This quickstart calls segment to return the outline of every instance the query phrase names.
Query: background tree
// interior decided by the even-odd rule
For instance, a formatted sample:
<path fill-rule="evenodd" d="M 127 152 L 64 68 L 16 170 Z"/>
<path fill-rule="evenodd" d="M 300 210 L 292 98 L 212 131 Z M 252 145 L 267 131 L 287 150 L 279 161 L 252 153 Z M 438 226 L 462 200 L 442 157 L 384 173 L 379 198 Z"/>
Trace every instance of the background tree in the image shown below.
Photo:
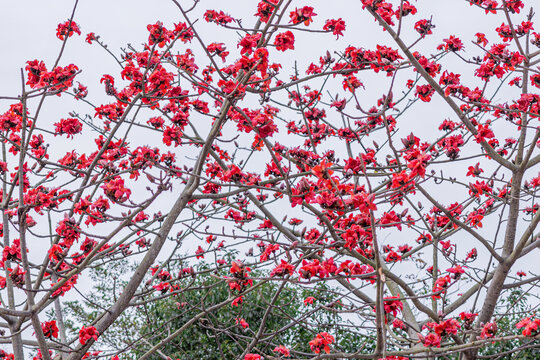
<path fill-rule="evenodd" d="M 214 312 L 208 312 L 191 326 L 182 331 L 180 336 L 165 345 L 151 358 L 159 359 L 165 354 L 171 358 L 202 359 L 213 359 L 234 358 L 248 343 L 256 330 L 264 320 L 265 329 L 258 347 L 269 351 L 281 345 L 306 353 L 310 352 L 309 343 L 316 335 L 312 327 L 335 334 L 337 341 L 352 352 L 362 346 L 373 347 L 374 341 L 356 331 L 354 324 L 340 319 L 336 310 L 342 305 L 333 299 L 336 293 L 321 281 L 313 289 L 301 291 L 288 285 L 282 290 L 279 302 L 267 314 L 269 302 L 279 285 L 274 283 L 266 283 L 258 290 L 247 295 L 244 300 L 247 306 L 223 307 Z M 125 358 L 137 359 L 143 355 L 149 345 L 159 343 L 170 334 L 182 328 L 186 323 L 212 305 L 226 301 L 230 294 L 228 285 L 219 279 L 227 274 L 227 269 L 214 273 L 207 264 L 201 263 L 196 270 L 197 276 L 188 275 L 179 284 L 181 292 L 151 294 L 129 312 L 123 314 L 107 333 L 101 338 L 102 342 Z M 118 262 L 115 266 L 97 269 L 91 273 L 97 285 L 84 302 L 65 302 L 67 318 L 71 319 L 68 325 L 69 330 L 73 335 L 77 334 L 82 325 L 94 322 L 97 316 L 115 300 L 108 297 L 115 292 L 114 287 L 121 289 L 127 281 L 110 282 L 110 278 L 121 279 L 129 264 Z M 317 301 L 313 303 L 300 301 L 312 295 L 317 296 Z M 291 319 L 297 319 L 298 324 L 291 324 Z"/>
<path fill-rule="evenodd" d="M 375 346 L 375 339 L 356 329 L 356 325 L 343 319 L 335 313 L 343 307 L 341 303 L 332 299 L 337 289 L 328 288 L 326 283 L 320 281 L 313 289 L 297 292 L 295 288 L 286 288 L 282 297 L 289 300 L 282 304 L 276 305 L 275 310 L 265 317 L 268 301 L 275 290 L 275 284 L 267 283 L 256 293 L 249 294 L 245 300 L 249 307 L 223 307 L 215 313 L 208 313 L 192 326 L 182 331 L 180 336 L 160 348 L 159 353 L 150 358 L 161 359 L 165 353 L 172 358 L 201 359 L 205 360 L 230 358 L 242 350 L 250 338 L 250 328 L 258 328 L 264 318 L 268 342 L 261 341 L 258 347 L 272 350 L 279 344 L 306 353 L 310 351 L 308 344 L 315 335 L 313 328 L 335 334 L 336 342 L 341 347 L 351 352 L 361 348 L 371 352 Z M 196 279 L 190 278 L 179 286 L 184 290 L 177 295 L 174 291 L 170 296 L 159 293 L 150 301 L 146 298 L 142 305 L 135 307 L 128 313 L 124 313 L 100 341 L 127 359 L 137 359 L 144 354 L 149 343 L 159 343 L 168 335 L 178 330 L 207 306 L 225 301 L 229 295 L 228 286 L 206 272 L 210 268 L 202 262 L 198 268 Z M 128 264 L 119 261 L 114 268 L 106 267 L 90 272 L 95 282 L 95 288 L 84 302 L 75 301 L 65 303 L 69 329 L 75 336 L 83 324 L 92 323 L 102 308 L 106 308 L 114 300 L 107 297 L 116 292 L 112 287 L 121 288 L 125 285 L 125 281 L 110 282 L 111 278 L 120 280 L 127 271 Z M 498 327 L 503 331 L 517 335 L 522 331 L 514 327 L 521 319 L 522 314 L 530 310 L 528 294 L 518 289 L 499 302 L 496 313 Z M 516 340 L 493 342 L 480 349 L 480 355 L 498 357 L 511 353 L 518 359 L 534 359 L 539 354 L 534 340 L 516 338 Z M 319 300 L 313 304 L 308 301 L 301 303 L 298 299 L 308 299 L 311 295 Z M 294 326 L 290 327 L 290 319 L 301 320 Z M 457 354 L 446 358 L 459 358 Z M 198 309 L 189 309 L 190 304 Z M 231 255 L 231 261 L 236 257 Z"/>
<path fill-rule="evenodd" d="M 64 64 L 64 50 L 83 35 L 76 19 L 77 0 L 68 20 L 60 23 L 55 32 L 62 45 L 55 61 L 29 60 L 22 69 L 20 95 L 0 97 L 6 104 L 0 119 L 2 146 L 2 266 L 0 315 L 7 330 L 0 340 L 12 346 L 1 356 L 24 360 L 26 345 L 35 359 L 75 359 L 105 357 L 173 358 L 176 344 L 197 344 L 190 336 L 209 330 L 221 357 L 248 360 L 279 358 L 359 358 L 392 360 L 418 357 L 476 359 L 480 355 L 536 354 L 540 323 L 537 314 L 540 276 L 534 258 L 540 245 L 538 204 L 540 117 L 540 35 L 534 31 L 532 0 L 480 0 L 456 2 L 462 11 L 486 16 L 491 27 L 473 34 L 462 31 L 453 20 L 428 13 L 428 5 L 408 1 L 363 0 L 339 10 L 339 16 L 329 18 L 315 6 L 289 0 L 262 0 L 244 14 L 206 8 L 201 2 L 171 1 L 182 21 L 148 23 L 145 42 L 114 52 L 92 31 L 82 38 L 110 55 L 119 67 L 100 76 L 105 101 L 78 81 L 82 70 L 75 64 Z M 47 104 L 69 103 L 78 110 L 62 114 L 44 115 Z M 372 43 L 362 44 L 351 28 L 360 22 Z M 64 297 L 88 303 L 66 312 Z M 321 39 L 336 37 L 326 50 L 315 46 Z M 99 294 L 86 294 L 97 282 Z M 122 335 L 124 349 L 113 344 Z M 241 319 L 253 321 L 244 331 Z M 156 328 L 144 329 L 154 320 Z"/>

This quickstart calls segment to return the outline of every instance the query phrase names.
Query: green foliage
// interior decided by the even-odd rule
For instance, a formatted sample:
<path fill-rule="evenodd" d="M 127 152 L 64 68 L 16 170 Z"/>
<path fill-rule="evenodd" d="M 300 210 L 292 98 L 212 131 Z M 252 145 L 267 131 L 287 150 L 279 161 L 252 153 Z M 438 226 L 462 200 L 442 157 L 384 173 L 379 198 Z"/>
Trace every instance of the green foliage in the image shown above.
<path fill-rule="evenodd" d="M 507 335 L 514 334 L 520 334 L 521 330 L 516 328 L 516 324 L 523 319 L 523 314 L 532 314 L 530 307 L 531 302 L 528 298 L 528 294 L 518 287 L 510 292 L 507 296 L 501 299 L 496 309 L 495 317 L 499 333 Z M 509 341 L 490 343 L 479 351 L 480 355 L 499 355 L 504 357 L 504 353 L 512 354 L 507 357 L 516 360 L 534 360 L 540 358 L 540 345 L 533 340 L 524 340 L 517 339 Z M 522 350 L 515 352 L 521 348 Z"/>
<path fill-rule="evenodd" d="M 178 281 L 180 291 L 173 295 L 168 292 L 163 294 L 153 292 L 140 296 L 135 302 L 99 340 L 110 349 L 122 352 L 122 360 L 137 359 L 154 345 L 159 344 L 168 336 L 185 326 L 178 336 L 160 347 L 160 352 L 153 355 L 152 360 L 162 359 L 162 354 L 174 359 L 193 359 L 212 360 L 234 358 L 241 354 L 258 332 L 264 320 L 264 328 L 254 352 L 270 354 L 277 345 L 283 345 L 293 350 L 307 354 L 313 354 L 308 344 L 318 332 L 326 331 L 336 338 L 335 347 L 341 351 L 353 353 L 361 349 L 362 353 L 372 352 L 375 347 L 375 335 L 367 330 L 372 322 L 359 327 L 358 319 L 366 319 L 366 313 L 354 320 L 344 320 L 344 316 L 338 312 L 344 308 L 330 286 L 323 282 L 307 287 L 293 287 L 281 281 L 255 281 L 256 289 L 245 295 L 243 303 L 236 307 L 230 305 L 230 301 L 233 297 L 224 278 L 230 274 L 225 269 L 218 273 L 201 264 L 195 277 L 188 276 Z M 95 288 L 87 297 L 85 302 L 67 302 L 67 327 L 75 337 L 81 325 L 91 324 L 100 312 L 111 305 L 128 281 L 123 276 L 130 265 L 125 261 L 96 268 L 92 272 Z M 524 313 L 530 312 L 528 294 L 516 288 L 500 301 L 496 313 L 499 334 L 520 334 L 514 325 L 522 319 Z M 512 359 L 530 360 L 540 358 L 538 348 L 528 340 L 517 340 L 489 343 L 479 351 L 481 356 L 493 356 L 509 354 L 519 348 L 524 348 L 512 355 Z M 304 305 L 303 300 L 312 295 L 316 300 L 313 305 Z M 242 318 L 250 325 L 246 330 L 236 322 Z M 211 306 L 225 302 L 225 306 L 209 311 Z M 263 278 L 263 274 L 254 270 L 250 276 Z M 459 353 L 444 358 L 459 359 Z M 191 324 L 185 325 L 195 317 L 200 317 Z M 274 303 L 273 299 L 277 292 L 281 292 Z M 171 274 L 176 272 L 169 268 Z"/>
<path fill-rule="evenodd" d="M 201 359 L 208 360 L 234 358 L 244 350 L 258 331 L 264 319 L 264 329 L 256 348 L 258 353 L 271 353 L 277 345 L 284 345 L 297 351 L 312 354 L 309 344 L 317 332 L 326 331 L 333 334 L 337 341 L 335 345 L 344 351 L 356 351 L 365 346 L 366 338 L 358 334 L 351 322 L 344 322 L 336 311 L 341 306 L 326 283 L 321 282 L 307 288 L 294 288 L 281 281 L 255 281 L 255 285 L 262 282 L 256 289 L 244 296 L 243 303 L 236 307 L 230 305 L 231 296 L 228 284 L 223 279 L 229 273 L 213 273 L 202 265 L 197 268 L 198 275 L 194 277 L 188 276 L 177 282 L 181 290 L 175 295 L 153 293 L 139 298 L 134 305 L 100 338 L 100 342 L 117 351 L 123 350 L 123 359 L 136 359 L 171 334 L 180 329 L 196 316 L 201 316 L 171 341 L 160 347 L 160 352 L 173 359 Z M 68 302 L 69 318 L 76 319 L 68 324 L 73 334 L 77 333 L 80 326 L 94 321 L 99 311 L 111 305 L 114 301 L 110 294 L 118 294 L 127 282 L 122 276 L 128 264 L 124 262 L 113 267 L 101 267 L 94 270 L 92 275 L 96 285 L 84 304 L 77 302 Z M 303 299 L 311 295 L 317 299 L 313 305 L 304 305 Z M 213 305 L 228 301 L 227 304 L 213 311 L 207 310 Z M 250 325 L 246 330 L 235 320 L 243 319 Z M 250 275 L 255 278 L 263 274 L 253 271 Z M 150 359 L 162 359 L 161 355 L 155 354 Z M 274 302 L 276 292 L 281 292 Z M 113 278 L 113 282 L 104 280 Z"/>

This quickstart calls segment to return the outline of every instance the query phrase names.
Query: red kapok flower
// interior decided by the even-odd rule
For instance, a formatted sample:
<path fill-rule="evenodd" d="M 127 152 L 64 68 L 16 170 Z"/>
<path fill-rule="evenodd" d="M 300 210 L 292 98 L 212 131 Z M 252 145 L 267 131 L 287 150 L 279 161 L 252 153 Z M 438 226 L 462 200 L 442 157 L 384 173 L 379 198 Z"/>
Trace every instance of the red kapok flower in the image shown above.
<path fill-rule="evenodd" d="M 338 38 L 340 37 L 338 36 L 343 36 L 343 31 L 345 31 L 346 25 L 342 18 L 338 18 L 340 19 L 328 19 L 323 27 L 323 30 L 328 31 L 332 31 L 333 34 Z"/>
<path fill-rule="evenodd" d="M 91 326 L 87 327 L 83 326 L 79 332 L 79 340 L 82 345 L 85 345 L 88 340 L 92 339 L 97 340 L 99 335 L 99 333 L 95 327 Z"/>
<path fill-rule="evenodd" d="M 484 325 L 481 332 L 481 336 L 479 336 L 483 339 L 491 338 L 494 337 L 497 331 L 497 326 L 495 322 L 489 322 Z"/>
<path fill-rule="evenodd" d="M 329 345 L 333 343 L 335 341 L 334 337 L 326 332 L 322 332 L 318 334 L 317 334 L 315 338 L 309 342 L 311 349 L 314 353 L 319 354 L 323 349 L 327 354 L 330 353 L 330 349 Z"/>
<path fill-rule="evenodd" d="M 52 320 L 54 321 L 50 321 L 42 323 L 41 326 L 43 333 L 46 338 L 58 338 L 58 328 L 56 324 L 56 321 Z"/>
<path fill-rule="evenodd" d="M 55 133 L 60 135 L 65 134 L 67 134 L 68 138 L 72 138 L 73 136 L 74 135 L 80 133 L 82 130 L 82 124 L 78 119 L 74 118 L 68 118 L 66 119 L 62 119 L 57 123 L 53 124 L 56 126 L 55 131 Z"/>
<path fill-rule="evenodd" d="M 256 354 L 252 354 L 250 353 L 245 355 L 244 360 L 261 360 L 264 358 L 260 355 Z"/>
<path fill-rule="evenodd" d="M 294 49 L 294 43 L 295 39 L 293 33 L 290 31 L 286 31 L 286 32 L 278 34 L 275 39 L 274 45 L 275 45 L 277 50 L 281 51 L 285 51 L 289 49 Z"/>
<path fill-rule="evenodd" d="M 312 17 L 318 14 L 314 13 L 314 8 L 309 6 L 305 6 L 301 8 L 300 9 L 296 8 L 295 10 L 290 12 L 290 18 L 291 18 L 290 22 L 295 25 L 303 22 L 307 27 L 313 20 Z"/>
<path fill-rule="evenodd" d="M 273 351 L 282 355 L 286 357 L 288 357 L 290 356 L 290 352 L 288 348 L 283 345 L 279 345 L 279 346 L 274 348 Z"/>
<path fill-rule="evenodd" d="M 66 37 L 70 37 L 74 34 L 72 33 L 76 33 L 81 36 L 81 32 L 78 26 L 74 21 L 69 21 L 69 20 L 64 23 L 59 24 L 57 28 L 57 31 L 56 35 L 60 40 L 64 40 Z"/>
<path fill-rule="evenodd" d="M 523 328 L 522 334 L 525 336 L 530 337 L 535 336 L 540 333 L 540 319 L 532 319 L 531 321 L 531 317 L 527 317 L 516 324 L 516 328 L 521 329 L 519 328 Z"/>

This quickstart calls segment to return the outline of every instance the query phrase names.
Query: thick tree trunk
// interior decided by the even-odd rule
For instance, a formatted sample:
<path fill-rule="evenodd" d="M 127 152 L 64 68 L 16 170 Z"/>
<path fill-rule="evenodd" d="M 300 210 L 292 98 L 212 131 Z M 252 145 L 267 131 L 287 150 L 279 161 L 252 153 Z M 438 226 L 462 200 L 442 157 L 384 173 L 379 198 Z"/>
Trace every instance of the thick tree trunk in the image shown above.
<path fill-rule="evenodd" d="M 15 360 L 25 360 L 24 355 L 24 351 L 22 339 L 21 334 L 19 331 L 19 329 L 15 329 L 10 327 L 10 331 L 12 335 L 12 342 L 13 352 Z"/>

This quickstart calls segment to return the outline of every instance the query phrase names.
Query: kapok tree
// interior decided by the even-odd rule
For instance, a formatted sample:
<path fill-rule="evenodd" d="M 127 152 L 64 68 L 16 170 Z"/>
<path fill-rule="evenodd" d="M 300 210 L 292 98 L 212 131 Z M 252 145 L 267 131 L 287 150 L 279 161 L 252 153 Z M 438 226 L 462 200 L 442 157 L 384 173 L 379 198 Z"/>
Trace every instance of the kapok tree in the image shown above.
<path fill-rule="evenodd" d="M 501 24 L 475 34 L 438 33 L 433 29 L 444 21 L 423 13 L 421 2 L 368 0 L 349 3 L 338 18 L 328 18 L 314 6 L 290 0 L 262 0 L 242 16 L 219 9 L 203 9 L 203 3 L 173 0 L 182 22 L 147 24 L 148 38 L 142 46 L 130 46 L 117 55 L 96 33 L 86 35 L 87 42 L 110 53 L 122 68 L 109 70 L 99 81 L 110 101 L 95 104 L 85 85 L 76 81 L 83 68 L 62 62 L 63 49 L 82 35 L 74 13 L 56 29 L 62 47 L 54 64 L 30 59 L 21 72 L 21 89 L 1 98 L 3 240 L 0 315 L 4 320 L 2 342 L 10 344 L 1 357 L 24 360 L 26 345 L 34 359 L 129 358 L 131 347 L 147 349 L 139 359 L 168 358 L 164 346 L 222 307 L 233 307 L 238 315 L 213 330 L 225 332 L 236 326 L 247 330 L 234 338 L 243 350 L 233 356 L 238 359 L 325 358 L 406 359 L 418 357 L 475 359 L 486 344 L 514 342 L 516 352 L 538 347 L 540 320 L 536 315 L 539 274 L 533 258 L 540 244 L 538 191 L 540 88 L 540 35 L 534 31 L 532 0 L 480 0 L 456 2 L 456 7 Z M 148 303 L 192 291 L 199 270 L 229 285 L 229 297 L 219 303 L 179 303 L 178 313 L 185 307 L 198 313 L 162 338 L 134 328 L 138 335 L 115 348 L 99 342 L 121 316 Z M 76 334 L 67 333 L 62 299 L 82 297 L 91 284 L 88 271 L 128 259 L 135 265 L 122 288 L 109 295 L 110 303 Z M 268 283 L 275 283 L 261 322 L 247 325 L 241 314 L 249 309 L 248 295 Z M 266 331 L 265 319 L 279 312 L 282 300 L 298 302 L 305 308 L 279 330 Z M 273 340 L 292 326 L 312 334 L 308 352 L 293 339 L 281 344 Z M 45 103 L 61 99 L 77 109 L 50 122 L 42 114 Z M 377 45 L 364 47 L 348 29 L 360 19 L 370 26 Z M 350 45 L 332 42 L 311 60 L 298 50 L 304 41 L 321 45 L 335 37 L 350 40 Z M 341 326 L 370 345 L 351 350 L 330 329 Z M 525 308 L 498 310 L 497 304 L 515 290 L 530 301 Z M 334 310 L 334 323 L 312 323 L 315 313 Z M 321 281 L 332 294 L 333 303 L 325 303 L 315 290 Z M 517 313 L 520 321 L 502 332 L 496 324 Z M 311 295 L 304 298 L 282 299 L 294 289 Z M 202 259 L 212 267 L 196 267 Z"/>

